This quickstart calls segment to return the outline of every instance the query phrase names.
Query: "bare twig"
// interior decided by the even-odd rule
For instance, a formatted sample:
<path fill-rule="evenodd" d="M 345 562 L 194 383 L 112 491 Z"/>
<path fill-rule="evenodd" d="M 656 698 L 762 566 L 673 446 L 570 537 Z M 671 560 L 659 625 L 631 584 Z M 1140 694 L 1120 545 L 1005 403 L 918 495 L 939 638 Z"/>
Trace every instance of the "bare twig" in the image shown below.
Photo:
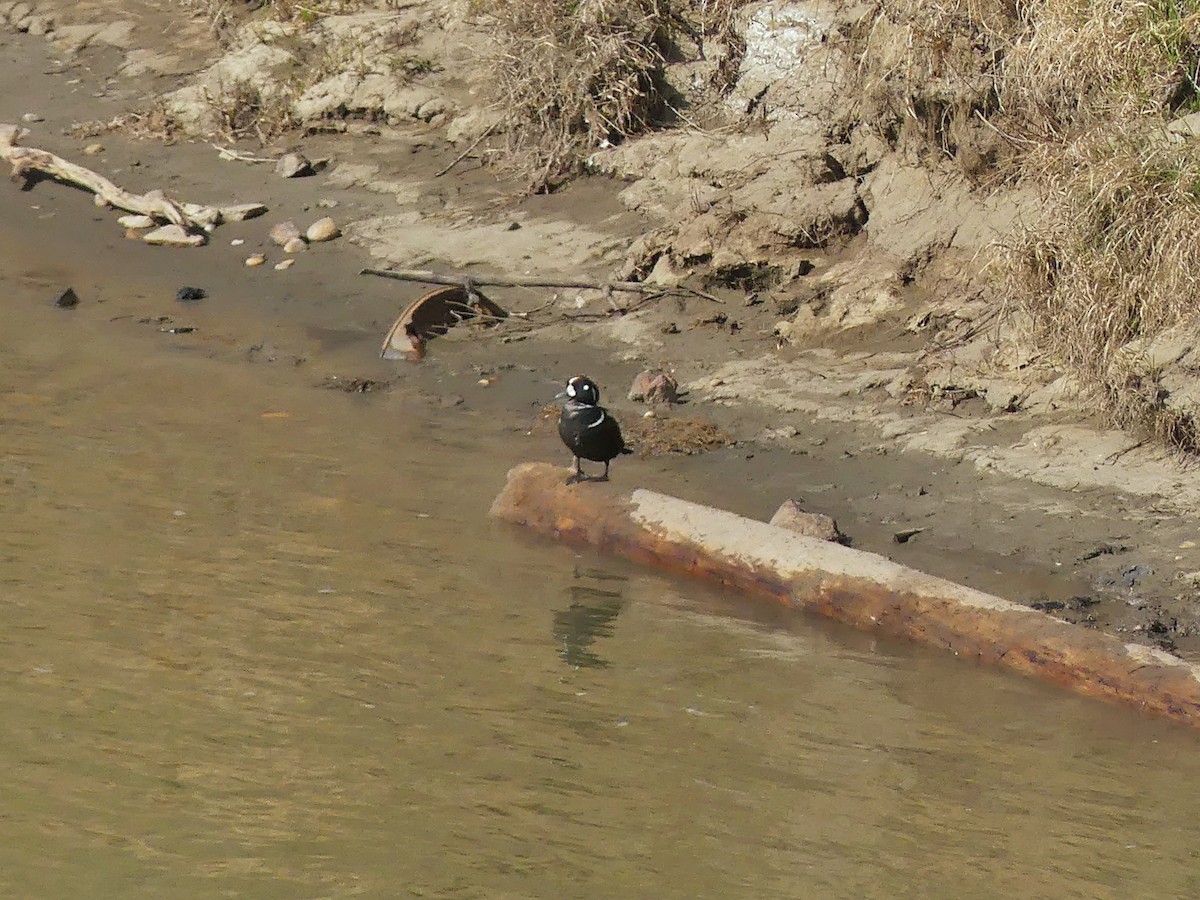
<path fill-rule="evenodd" d="M 217 152 L 220 158 L 225 161 L 237 161 L 251 163 L 278 163 L 278 158 L 262 157 L 258 157 L 242 153 L 232 148 L 227 148 L 215 143 L 209 143 Z"/>
<path fill-rule="evenodd" d="M 460 275 L 449 275 L 426 270 L 388 269 L 364 268 L 360 273 L 398 280 L 422 283 L 461 286 L 472 284 L 483 286 L 524 287 L 536 287 L 570 289 L 588 289 L 606 292 L 619 291 L 645 294 L 684 293 L 693 295 L 718 303 L 723 302 L 713 296 L 693 288 L 682 286 L 665 289 L 661 286 L 627 281 L 606 281 L 587 279 L 554 279 L 541 276 L 513 276 L 471 273 Z"/>
<path fill-rule="evenodd" d="M 439 177 L 443 176 L 452 170 L 457 164 L 463 160 L 486 138 L 498 127 L 499 121 L 492 124 L 481 134 L 460 154 L 444 168 L 435 173 L 435 177 Z"/>

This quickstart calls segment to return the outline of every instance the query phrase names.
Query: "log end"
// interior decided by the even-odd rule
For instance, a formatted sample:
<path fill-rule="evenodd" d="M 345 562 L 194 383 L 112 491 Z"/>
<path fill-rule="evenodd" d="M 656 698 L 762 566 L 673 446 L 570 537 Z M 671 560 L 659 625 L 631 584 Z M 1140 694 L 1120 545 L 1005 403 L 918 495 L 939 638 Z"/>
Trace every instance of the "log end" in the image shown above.
<path fill-rule="evenodd" d="M 520 463 L 508 472 L 505 485 L 494 501 L 488 514 L 492 517 L 517 524 L 527 525 L 539 521 L 542 515 L 561 506 L 568 492 L 596 485 L 587 483 L 568 485 L 566 481 L 572 470 L 541 462 Z"/>

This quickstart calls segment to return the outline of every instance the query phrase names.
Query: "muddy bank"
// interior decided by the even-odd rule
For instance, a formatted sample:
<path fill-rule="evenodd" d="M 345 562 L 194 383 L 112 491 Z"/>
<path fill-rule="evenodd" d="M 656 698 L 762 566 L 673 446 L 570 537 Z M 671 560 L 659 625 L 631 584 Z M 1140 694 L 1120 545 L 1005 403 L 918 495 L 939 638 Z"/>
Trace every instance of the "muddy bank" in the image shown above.
<path fill-rule="evenodd" d="M 897 384 L 925 345 L 904 323 L 887 320 L 823 337 L 819 346 L 779 345 L 777 299 L 726 286 L 712 288 L 720 303 L 698 298 L 671 299 L 634 315 L 606 317 L 603 297 L 589 292 L 489 291 L 509 309 L 596 313 L 598 321 L 561 321 L 517 341 L 453 334 L 434 343 L 426 362 L 418 366 L 378 361 L 378 342 L 399 310 L 422 290 L 356 275 L 365 262 L 609 276 L 649 225 L 618 196 L 623 183 L 594 177 L 550 195 L 527 197 L 470 158 L 438 177 L 461 152 L 438 126 L 417 121 L 358 127 L 358 134 L 288 136 L 285 145 L 331 163 L 312 178 L 277 179 L 270 164 L 222 160 L 210 143 L 136 141 L 123 131 L 79 135 L 74 123 L 117 118 L 179 82 L 178 73 L 128 72 L 129 49 L 99 42 L 69 55 L 37 36 L 8 33 L 0 38 L 0 120 L 36 115 L 28 142 L 83 162 L 138 191 L 159 187 L 200 202 L 262 201 L 271 208 L 264 219 L 221 226 L 206 248 L 168 251 L 125 239 L 113 213 L 96 209 L 88 195 L 50 182 L 3 190 L 4 228 L 0 235 L 4 274 L 51 294 L 69 284 L 82 302 L 63 316 L 64 334 L 80 339 L 103 329 L 132 330 L 151 340 L 241 365 L 283 366 L 317 389 L 340 386 L 398 391 L 529 448 L 523 455 L 562 458 L 553 434 L 529 426 L 566 376 L 586 370 L 606 388 L 605 401 L 626 421 L 645 409 L 622 398 L 630 379 L 646 362 L 671 367 L 690 390 L 685 405 L 661 414 L 710 419 L 739 442 L 704 455 L 621 460 L 614 477 L 765 519 L 788 496 L 836 519 L 855 544 L 920 569 L 1193 657 L 1197 652 L 1194 572 L 1200 571 L 1195 521 L 1182 514 L 1195 489 L 1195 476 L 1118 435 L 1090 430 L 1088 422 L 1047 424 L 1025 412 L 996 415 L 985 399 L 943 392 L 930 407 L 918 388 Z M 308 248 L 287 271 L 242 265 L 254 251 L 282 260 L 266 231 L 280 220 L 306 222 L 328 213 L 345 226 L 349 239 Z M 147 36 L 172 13 L 145 7 L 139 25 Z M 183 306 L 174 299 L 181 285 L 203 287 L 207 299 Z M 347 394 L 346 402 L 372 403 L 370 390 Z M 363 440 L 388 440 L 385 424 Z M 895 533 L 924 529 L 901 545 Z M 98 142 L 104 150 L 86 158 L 82 150 Z"/>

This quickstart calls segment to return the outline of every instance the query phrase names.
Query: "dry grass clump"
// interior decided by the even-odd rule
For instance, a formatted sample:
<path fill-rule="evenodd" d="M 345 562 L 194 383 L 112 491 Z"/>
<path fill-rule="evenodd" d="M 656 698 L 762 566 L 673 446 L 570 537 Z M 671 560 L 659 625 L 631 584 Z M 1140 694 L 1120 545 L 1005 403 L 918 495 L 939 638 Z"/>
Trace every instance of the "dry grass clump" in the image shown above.
<path fill-rule="evenodd" d="M 1200 253 L 1200 147 L 1193 141 L 1168 142 L 1163 131 L 1097 129 L 1051 155 L 1044 151 L 1038 156 L 1048 168 L 1041 174 L 1049 202 L 1041 222 L 1026 229 L 1004 251 L 1007 272 L 1006 287 L 1012 302 L 1029 316 L 1037 345 L 1099 392 L 1106 412 L 1119 425 L 1147 429 L 1166 443 L 1190 452 L 1200 450 L 1196 426 L 1185 411 L 1172 408 L 1144 348 L 1163 332 L 1195 317 L 1200 308 Z"/>
<path fill-rule="evenodd" d="M 976 144 L 983 144 L 988 162 L 997 162 L 996 141 L 1007 146 L 1000 158 L 1010 175 L 1019 174 L 1024 153 L 1041 143 L 1066 141 L 1079 129 L 1180 108 L 1195 101 L 1200 70 L 1200 1 L 1191 0 L 1039 0 L 1017 3 L 1006 0 L 880 0 L 854 36 L 861 52 L 859 114 L 897 142 L 907 134 L 953 158 L 966 149 L 967 163 L 975 161 Z"/>
<path fill-rule="evenodd" d="M 712 422 L 690 418 L 658 417 L 650 419 L 640 418 L 630 418 L 623 425 L 626 440 L 642 456 L 655 456 L 671 454 L 694 455 L 718 449 L 733 443 L 733 439 Z"/>
<path fill-rule="evenodd" d="M 1112 422 L 1148 430 L 1170 446 L 1200 451 L 1196 425 L 1186 411 L 1174 405 L 1144 351 L 1158 336 L 1200 310 L 1200 243 L 1195 236 L 1200 216 L 1200 153 L 1194 141 L 1169 142 L 1163 126 L 1175 117 L 1200 109 L 1200 0 L 880 0 L 851 36 L 861 52 L 858 115 L 893 142 L 955 161 L 970 178 L 1019 184 L 1045 198 L 1042 216 L 1000 251 L 1011 306 L 1029 315 L 1034 345 L 1094 391 Z"/>
<path fill-rule="evenodd" d="M 232 142 L 251 137 L 264 145 L 298 125 L 293 110 L 292 91 L 269 91 L 248 82 L 236 82 L 206 96 L 207 103 L 214 116 L 216 131 L 225 140 Z"/>
<path fill-rule="evenodd" d="M 580 167 L 582 153 L 606 141 L 617 142 L 627 135 L 646 129 L 660 114 L 663 107 L 663 74 L 666 22 L 671 10 L 666 0 L 580 0 L 574 4 L 553 0 L 500 0 L 494 10 L 498 25 L 494 58 L 490 62 L 500 99 L 509 121 L 507 152 L 520 162 L 534 190 L 544 190 Z"/>
<path fill-rule="evenodd" d="M 664 80 L 665 65 L 690 44 L 702 55 L 707 47 L 722 47 L 716 78 L 729 89 L 743 48 L 734 23 L 737 10 L 749 0 L 498 0 L 485 10 L 495 18 L 494 52 L 486 62 L 494 78 L 497 104 L 505 111 L 507 125 L 505 155 L 512 166 L 527 177 L 532 191 L 546 191 L 581 169 L 586 153 L 606 143 L 618 143 L 663 121 L 671 92 Z"/>
<path fill-rule="evenodd" d="M 153 140 L 169 144 L 180 138 L 181 134 L 178 123 L 167 109 L 161 97 L 156 97 L 142 110 L 126 113 L 107 120 L 91 120 L 73 123 L 66 132 L 75 139 L 86 139 L 109 133 L 121 133 L 137 140 Z"/>

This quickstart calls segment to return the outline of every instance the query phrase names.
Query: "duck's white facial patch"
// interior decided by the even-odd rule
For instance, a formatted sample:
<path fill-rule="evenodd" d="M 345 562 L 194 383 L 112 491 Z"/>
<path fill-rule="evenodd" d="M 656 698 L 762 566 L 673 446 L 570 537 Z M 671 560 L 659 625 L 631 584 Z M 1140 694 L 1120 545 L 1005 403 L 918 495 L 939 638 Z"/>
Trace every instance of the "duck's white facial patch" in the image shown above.
<path fill-rule="evenodd" d="M 597 427 L 605 421 L 606 415 L 602 412 L 599 418 L 594 422 L 585 427 L 592 428 Z"/>
<path fill-rule="evenodd" d="M 569 381 L 566 387 L 566 392 L 569 397 L 574 398 L 576 395 L 576 389 L 574 385 L 573 381 Z"/>

